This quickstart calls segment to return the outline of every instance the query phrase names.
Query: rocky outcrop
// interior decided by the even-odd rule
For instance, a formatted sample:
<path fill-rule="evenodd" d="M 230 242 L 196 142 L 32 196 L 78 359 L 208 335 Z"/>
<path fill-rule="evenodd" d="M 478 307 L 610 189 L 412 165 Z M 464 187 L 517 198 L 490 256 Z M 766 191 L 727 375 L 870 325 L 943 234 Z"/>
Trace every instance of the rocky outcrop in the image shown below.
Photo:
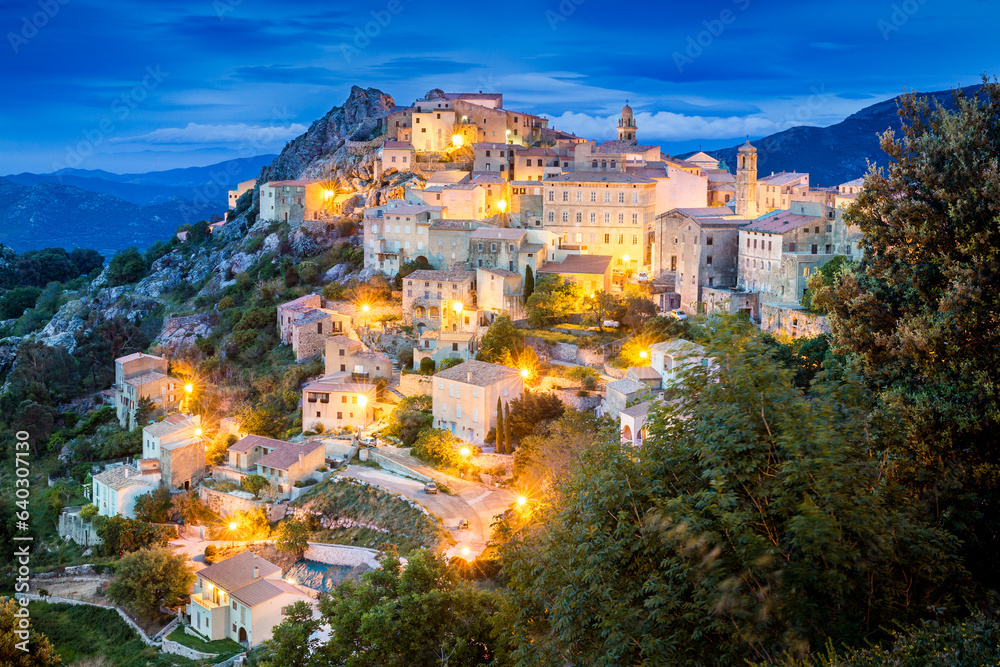
<path fill-rule="evenodd" d="M 190 316 L 169 318 L 165 319 L 161 330 L 153 344 L 154 347 L 160 346 L 169 349 L 172 354 L 180 350 L 194 345 L 198 338 L 206 338 L 211 335 L 213 328 L 211 314 L 199 314 Z"/>

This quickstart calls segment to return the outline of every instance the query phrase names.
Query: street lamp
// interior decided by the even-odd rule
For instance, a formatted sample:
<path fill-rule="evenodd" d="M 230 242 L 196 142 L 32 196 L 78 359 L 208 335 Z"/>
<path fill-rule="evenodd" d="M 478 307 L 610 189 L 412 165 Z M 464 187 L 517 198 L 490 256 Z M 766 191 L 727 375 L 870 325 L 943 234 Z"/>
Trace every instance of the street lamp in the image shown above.
<path fill-rule="evenodd" d="M 231 537 L 232 541 L 231 546 L 234 547 L 235 545 L 235 532 L 238 525 L 234 522 L 229 523 L 229 528 L 231 532 Z"/>
<path fill-rule="evenodd" d="M 460 452 L 462 456 L 467 457 L 471 454 L 471 452 L 470 448 L 466 447 L 462 447 L 460 451 Z"/>
<path fill-rule="evenodd" d="M 518 506 L 523 508 L 526 504 L 528 499 L 524 496 L 522 495 L 517 498 L 517 502 Z"/>
<path fill-rule="evenodd" d="M 196 428 L 194 432 L 195 436 L 199 438 L 202 436 L 203 432 L 204 431 L 200 428 Z"/>
<path fill-rule="evenodd" d="M 464 142 L 463 136 L 459 134 L 455 134 L 452 138 L 452 143 L 455 148 L 461 148 Z"/>
<path fill-rule="evenodd" d="M 504 199 L 500 199 L 496 204 L 497 207 L 500 212 L 500 213 L 504 213 L 507 207 L 507 203 Z"/>
<path fill-rule="evenodd" d="M 453 305 L 453 309 L 456 314 L 459 314 L 463 312 L 464 308 L 464 304 L 460 301 L 456 301 Z"/>
<path fill-rule="evenodd" d="M 368 400 L 366 395 L 360 394 L 358 397 L 358 405 L 362 408 L 363 412 L 363 430 L 367 428 L 367 412 L 366 408 Z"/>
<path fill-rule="evenodd" d="M 521 374 L 524 379 L 528 379 L 530 374 L 530 373 L 529 369 L 525 368 L 521 370 Z"/>
<path fill-rule="evenodd" d="M 648 352 L 645 350 L 641 350 L 643 351 L 640 351 L 639 355 L 641 359 L 646 359 L 648 356 Z"/>
<path fill-rule="evenodd" d="M 185 392 L 189 395 L 193 393 L 194 387 L 192 383 L 187 383 L 184 388 Z"/>
<path fill-rule="evenodd" d="M 464 547 L 461 551 L 462 557 L 467 561 L 470 559 L 471 551 L 468 547 Z"/>

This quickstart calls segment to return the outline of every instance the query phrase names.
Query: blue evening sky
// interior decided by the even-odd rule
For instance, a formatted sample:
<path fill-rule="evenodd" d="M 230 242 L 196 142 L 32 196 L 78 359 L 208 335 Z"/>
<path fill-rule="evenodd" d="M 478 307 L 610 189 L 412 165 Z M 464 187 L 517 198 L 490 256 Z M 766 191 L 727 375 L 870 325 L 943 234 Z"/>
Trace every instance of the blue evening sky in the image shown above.
<path fill-rule="evenodd" d="M 5 93 L 0 109 L 0 174 L 24 171 L 47 172 L 64 166 L 124 172 L 202 165 L 233 157 L 276 151 L 332 107 L 342 104 L 353 84 L 379 88 L 407 105 L 431 89 L 503 92 L 506 107 L 548 116 L 555 126 L 590 138 L 612 138 L 618 112 L 627 98 L 636 110 L 640 142 L 661 143 L 668 152 L 725 147 L 745 136 L 760 137 L 796 124 L 829 125 L 868 105 L 908 90 L 931 91 L 976 83 L 981 73 L 1000 72 L 1000 51 L 995 47 L 1000 3 L 983 0 L 846 0 L 818 3 L 777 0 L 705 0 L 684 3 L 592 0 L 508 0 L 490 5 L 465 0 L 326 2 L 238 0 L 0 0 L 0 87 Z"/>

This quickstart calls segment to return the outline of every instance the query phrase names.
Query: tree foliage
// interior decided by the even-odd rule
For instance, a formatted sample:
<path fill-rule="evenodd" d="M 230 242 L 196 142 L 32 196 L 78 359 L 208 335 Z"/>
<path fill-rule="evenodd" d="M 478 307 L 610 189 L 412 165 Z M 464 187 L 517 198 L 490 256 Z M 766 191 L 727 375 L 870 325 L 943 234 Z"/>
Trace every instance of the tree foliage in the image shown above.
<path fill-rule="evenodd" d="M 742 664 L 745 659 L 772 662 L 787 654 L 801 656 L 831 640 L 835 644 L 860 644 L 890 623 L 913 621 L 950 594 L 961 577 L 953 538 L 926 523 L 903 489 L 891 481 L 892 463 L 878 455 L 876 437 L 887 437 L 880 424 L 865 422 L 870 398 L 854 384 L 828 379 L 815 383 L 808 398 L 792 384 L 791 373 L 771 360 L 768 350 L 753 337 L 724 332 L 710 353 L 720 362 L 716 371 L 695 368 L 676 400 L 654 411 L 641 457 L 614 432 L 581 454 L 581 461 L 553 494 L 560 502 L 540 504 L 500 549 L 509 586 L 497 627 L 513 630 L 513 664 L 584 664 L 597 666 L 631 664 Z"/>
<path fill-rule="evenodd" d="M 429 667 L 448 664 L 471 667 L 490 664 L 494 656 L 497 641 L 491 636 L 489 619 L 495 610 L 495 595 L 458 580 L 441 557 L 422 549 L 411 554 L 404 570 L 394 547 L 380 555 L 381 568 L 365 573 L 360 582 L 346 581 L 318 602 L 322 620 L 331 627 L 329 642 L 320 645 L 310 662 L 304 663 L 310 667 L 322 665 L 361 667 Z"/>
<path fill-rule="evenodd" d="M 297 554 L 301 557 L 304 553 L 308 546 L 308 540 L 310 532 L 309 526 L 306 522 L 299 520 L 294 519 L 284 521 L 279 525 L 277 533 L 275 537 L 275 546 L 279 552 Z"/>
<path fill-rule="evenodd" d="M 150 493 L 136 497 L 133 512 L 138 520 L 150 523 L 162 523 L 166 521 L 172 509 L 171 496 L 169 489 L 164 486 L 160 486 Z"/>
<path fill-rule="evenodd" d="M 320 626 L 320 621 L 313 618 L 313 608 L 304 601 L 299 601 L 282 609 L 284 620 L 274 628 L 272 638 L 261 644 L 257 664 L 261 667 L 306 667 L 315 663 L 311 655 L 318 645 L 318 640 L 312 636 Z"/>
<path fill-rule="evenodd" d="M 62 661 L 47 637 L 32 627 L 28 608 L 20 606 L 15 598 L 0 597 L 0 665 L 7 667 L 45 667 L 61 665 Z M 25 650 L 18 646 L 24 642 Z"/>
<path fill-rule="evenodd" d="M 100 517 L 102 521 L 95 520 L 98 536 L 103 540 L 99 550 L 105 555 L 113 556 L 158 546 L 164 546 L 168 543 L 169 539 L 164 528 L 142 521 L 117 515 L 110 517 Z"/>
<path fill-rule="evenodd" d="M 107 592 L 110 598 L 148 624 L 157 617 L 161 606 L 177 607 L 185 600 L 194 584 L 195 576 L 186 555 L 166 548 L 151 548 L 130 553 L 119 560 L 115 576 L 109 584 Z"/>
<path fill-rule="evenodd" d="M 264 477 L 258 474 L 253 474 L 242 478 L 241 485 L 243 489 L 253 494 L 255 498 L 259 498 L 260 493 L 270 485 L 269 481 Z"/>
<path fill-rule="evenodd" d="M 1000 397 L 995 378 L 1000 362 L 1000 272 L 1000 170 L 996 169 L 1000 145 L 1000 84 L 984 80 L 984 86 L 971 98 L 955 92 L 955 111 L 930 106 L 926 99 L 908 95 L 900 100 L 902 134 L 885 133 L 880 144 L 891 160 L 886 171 L 872 170 L 845 220 L 864 233 L 864 255 L 854 270 L 841 275 L 830 302 L 834 349 L 857 361 L 869 385 L 879 391 L 881 409 L 898 421 L 907 438 L 892 454 L 902 463 L 897 472 L 923 500 L 927 511 L 962 538 L 969 566 L 985 587 L 1000 587 L 1000 573 L 994 563 L 1000 540 Z"/>
<path fill-rule="evenodd" d="M 432 408 L 432 401 L 430 395 L 418 395 L 405 398 L 397 405 L 388 418 L 388 423 L 382 432 L 385 436 L 398 438 L 404 446 L 412 446 L 422 431 L 430 429 L 433 423 Z"/>
<path fill-rule="evenodd" d="M 137 282 L 146 275 L 150 267 L 144 256 L 134 247 L 118 251 L 109 262 L 107 276 L 110 286 L 126 285 Z"/>
<path fill-rule="evenodd" d="M 539 327 L 566 319 L 568 315 L 582 311 L 584 299 L 587 295 L 582 287 L 572 282 L 566 282 L 561 276 L 554 274 L 546 274 L 537 281 L 533 294 L 527 299 L 526 306 L 529 323 L 535 327 Z"/>
<path fill-rule="evenodd" d="M 524 346 L 525 335 L 515 327 L 509 315 L 502 314 L 496 317 L 482 338 L 477 359 L 493 363 L 502 363 L 506 354 L 517 354 Z"/>

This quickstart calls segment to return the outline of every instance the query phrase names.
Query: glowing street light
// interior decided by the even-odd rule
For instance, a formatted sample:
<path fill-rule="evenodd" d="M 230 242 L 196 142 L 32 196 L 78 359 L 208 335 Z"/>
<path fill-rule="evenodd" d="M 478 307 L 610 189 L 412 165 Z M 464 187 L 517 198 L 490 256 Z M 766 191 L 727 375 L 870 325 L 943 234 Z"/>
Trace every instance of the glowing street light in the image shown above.
<path fill-rule="evenodd" d="M 367 426 L 367 412 L 366 408 L 368 401 L 367 396 L 363 394 L 359 394 L 357 402 L 363 411 L 363 431 Z"/>
<path fill-rule="evenodd" d="M 522 495 L 517 498 L 517 503 L 519 507 L 523 507 L 525 506 L 527 502 L 527 498 Z"/>
<path fill-rule="evenodd" d="M 471 551 L 468 547 L 464 547 L 461 551 L 461 554 L 464 559 L 468 561 L 470 559 Z"/>
<path fill-rule="evenodd" d="M 453 309 L 455 313 L 459 313 L 463 312 L 464 308 L 464 304 L 460 301 L 456 301 L 453 305 Z"/>
<path fill-rule="evenodd" d="M 626 254 L 627 255 L 623 255 L 622 260 L 624 265 L 628 266 L 630 262 L 630 257 Z"/>
<path fill-rule="evenodd" d="M 645 350 L 641 350 L 643 351 L 640 351 L 639 355 L 641 359 L 646 359 L 648 356 L 648 352 Z"/>
<path fill-rule="evenodd" d="M 460 451 L 460 452 L 462 456 L 467 457 L 471 454 L 471 452 L 470 448 L 466 447 L 462 447 Z"/>
<path fill-rule="evenodd" d="M 334 195 L 333 191 L 329 189 L 325 189 L 324 192 L 324 197 L 325 199 L 329 199 Z"/>
<path fill-rule="evenodd" d="M 505 200 L 502 199 L 498 201 L 496 205 L 498 209 L 501 213 L 504 213 L 507 207 L 507 204 Z"/>
<path fill-rule="evenodd" d="M 521 374 L 524 379 L 528 379 L 530 375 L 530 373 L 529 369 L 525 368 L 521 370 Z"/>
<path fill-rule="evenodd" d="M 195 436 L 200 438 L 202 436 L 203 432 L 204 431 L 200 428 L 196 428 L 194 432 Z"/>
<path fill-rule="evenodd" d="M 194 389 L 194 387 L 192 383 L 187 383 L 184 388 L 185 392 L 189 394 L 193 393 Z"/>
<path fill-rule="evenodd" d="M 231 532 L 231 536 L 232 540 L 231 546 L 234 547 L 235 545 L 235 533 L 237 526 L 238 525 L 234 522 L 229 523 L 229 528 Z"/>
<path fill-rule="evenodd" d="M 363 312 L 367 313 L 370 312 L 370 307 L 368 304 L 364 304 L 362 308 Z"/>
<path fill-rule="evenodd" d="M 461 134 L 455 134 L 452 138 L 452 143 L 455 148 L 460 148 L 463 146 L 464 140 Z"/>

